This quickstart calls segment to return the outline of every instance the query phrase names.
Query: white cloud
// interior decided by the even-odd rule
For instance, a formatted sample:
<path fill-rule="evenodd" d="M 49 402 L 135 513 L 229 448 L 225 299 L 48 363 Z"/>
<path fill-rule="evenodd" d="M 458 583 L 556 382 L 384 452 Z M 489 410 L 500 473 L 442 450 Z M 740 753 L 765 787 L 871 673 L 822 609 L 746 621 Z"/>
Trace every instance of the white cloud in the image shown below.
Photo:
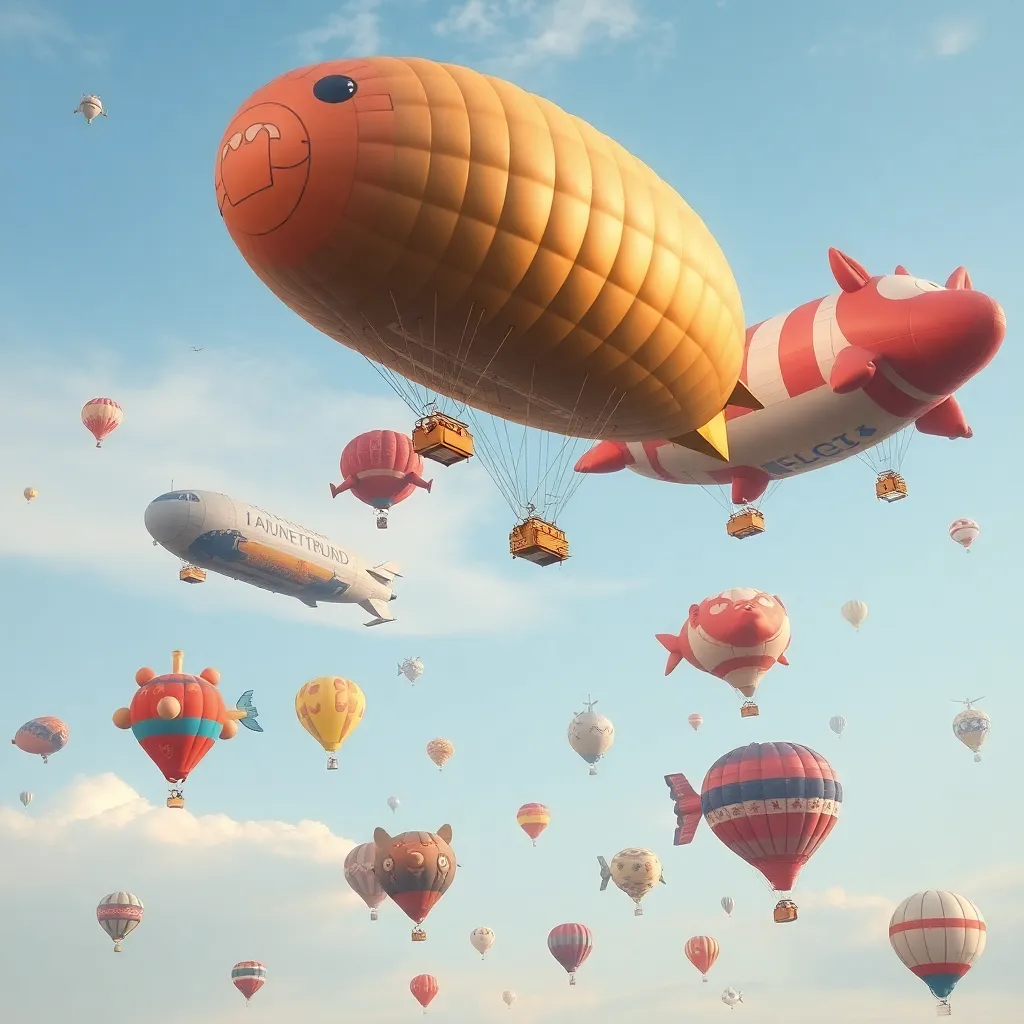
<path fill-rule="evenodd" d="M 292 598 L 271 594 L 210 573 L 205 585 L 189 587 L 177 581 L 178 562 L 166 551 L 153 547 L 142 520 L 151 499 L 176 485 L 223 492 L 324 533 L 371 564 L 394 560 L 404 576 L 396 582 L 395 623 L 376 628 L 394 634 L 474 633 L 521 628 L 566 614 L 580 598 L 629 589 L 630 584 L 608 584 L 513 561 L 495 563 L 492 553 L 503 548 L 511 517 L 481 464 L 446 468 L 428 463 L 432 494 L 418 492 L 392 512 L 388 531 L 376 530 L 372 510 L 347 494 L 330 499 L 327 482 L 341 480 L 337 462 L 345 442 L 371 427 L 409 430 L 411 414 L 401 401 L 329 389 L 297 367 L 210 348 L 191 354 L 184 345 L 142 381 L 134 380 L 109 356 L 73 369 L 59 360 L 7 354 L 0 386 L 0 401 L 21 432 L 0 466 L 0 510 L 7 529 L 0 531 L 0 558 L 38 559 L 60 570 L 96 573 L 125 587 L 210 611 L 239 610 L 361 632 L 367 614 L 353 606 L 326 604 L 311 610 Z M 97 451 L 77 416 L 84 401 L 102 394 L 116 398 L 126 411 L 123 425 Z M 29 506 L 20 495 L 26 485 L 38 488 L 39 497 Z M 344 354 L 338 353 L 340 375 L 344 374 Z"/>
<path fill-rule="evenodd" d="M 381 31 L 379 11 L 382 0 L 351 0 L 340 13 L 330 15 L 323 25 L 298 33 L 295 38 L 302 59 L 311 62 L 329 58 L 339 58 L 351 56 L 368 56 L 376 54 L 381 44 Z"/>
<path fill-rule="evenodd" d="M 636 34 L 641 22 L 636 0 L 550 0 L 541 4 L 535 0 L 468 0 L 449 9 L 447 16 L 434 26 L 439 34 L 465 37 L 471 39 L 500 38 L 500 57 L 512 67 L 520 67 L 548 59 L 568 59 L 578 56 L 585 48 L 599 41 L 621 41 Z"/>
<path fill-rule="evenodd" d="M 934 55 L 938 57 L 947 57 L 959 55 L 967 50 L 978 40 L 980 34 L 977 26 L 970 21 L 954 21 L 940 24 L 934 30 L 932 36 L 932 50 Z"/>
<path fill-rule="evenodd" d="M 0 9 L 0 42 L 7 44 L 23 44 L 38 45 L 56 42 L 68 42 L 72 37 L 67 25 L 57 16 L 34 4 L 19 4 L 6 5 Z"/>
<path fill-rule="evenodd" d="M 468 0 L 463 4 L 452 7 L 444 17 L 434 25 L 435 32 L 440 35 L 461 35 L 473 38 L 479 38 L 492 35 L 497 31 L 503 14 L 500 5 L 492 0 Z"/>
<path fill-rule="evenodd" d="M 116 775 L 107 773 L 91 778 L 80 777 L 54 799 L 52 808 L 41 813 L 35 802 L 32 814 L 0 805 L 0 847 L 14 841 L 30 842 L 38 850 L 41 844 L 63 848 L 95 847 L 109 843 L 121 846 L 156 848 L 165 853 L 187 849 L 192 853 L 219 847 L 260 848 L 265 854 L 337 867 L 356 843 L 333 834 L 326 824 L 306 820 L 293 824 L 277 821 L 237 821 L 223 814 L 194 816 L 186 809 L 171 813 L 150 803 Z"/>

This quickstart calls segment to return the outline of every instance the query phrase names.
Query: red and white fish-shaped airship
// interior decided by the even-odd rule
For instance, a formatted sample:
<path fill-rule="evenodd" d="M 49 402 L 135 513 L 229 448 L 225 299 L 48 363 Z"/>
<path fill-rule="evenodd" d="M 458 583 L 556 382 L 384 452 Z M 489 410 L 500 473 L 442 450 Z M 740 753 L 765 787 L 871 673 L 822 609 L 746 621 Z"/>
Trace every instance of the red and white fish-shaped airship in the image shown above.
<path fill-rule="evenodd" d="M 776 664 L 789 665 L 786 654 L 791 638 L 790 621 L 784 604 L 778 597 L 750 588 L 734 588 L 707 598 L 700 603 L 691 605 L 687 618 L 678 634 L 658 634 L 656 638 L 669 653 L 665 674 L 670 674 L 683 659 L 696 669 L 722 679 L 747 699 L 745 717 L 758 714 L 758 710 L 751 700 L 762 678 Z"/>
<path fill-rule="evenodd" d="M 657 480 L 700 485 L 730 484 L 734 504 L 757 502 L 771 481 L 814 470 L 864 452 L 913 423 L 920 432 L 953 439 L 973 436 L 953 393 L 986 366 L 1000 348 L 1006 329 L 1005 314 L 997 301 L 974 289 L 966 268 L 955 269 L 944 286 L 913 276 L 900 265 L 892 275 L 871 276 L 858 262 L 834 248 L 829 250 L 829 265 L 841 291 L 748 328 L 741 380 L 764 406 L 760 411 L 732 406 L 727 409 L 730 461 L 724 463 L 665 441 L 631 442 L 602 441 L 582 456 L 574 467 L 578 473 L 610 473 L 626 468 Z"/>

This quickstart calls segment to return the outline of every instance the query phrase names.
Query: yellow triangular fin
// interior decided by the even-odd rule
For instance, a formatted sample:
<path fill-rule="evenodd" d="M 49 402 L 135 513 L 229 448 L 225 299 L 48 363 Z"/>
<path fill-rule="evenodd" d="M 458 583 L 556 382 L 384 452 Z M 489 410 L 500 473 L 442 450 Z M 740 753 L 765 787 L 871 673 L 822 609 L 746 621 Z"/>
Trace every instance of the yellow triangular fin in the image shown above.
<path fill-rule="evenodd" d="M 729 461 L 729 452 L 726 420 L 724 412 L 720 412 L 705 424 L 697 429 L 679 437 L 668 439 L 673 443 L 721 461 Z"/>

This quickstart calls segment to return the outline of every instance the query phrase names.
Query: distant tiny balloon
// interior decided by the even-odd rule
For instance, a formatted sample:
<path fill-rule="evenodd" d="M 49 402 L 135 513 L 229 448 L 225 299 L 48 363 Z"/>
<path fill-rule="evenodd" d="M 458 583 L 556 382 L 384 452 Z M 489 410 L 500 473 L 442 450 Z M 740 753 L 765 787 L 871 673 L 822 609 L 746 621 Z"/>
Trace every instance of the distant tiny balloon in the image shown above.
<path fill-rule="evenodd" d="M 829 719 L 829 727 L 835 734 L 841 738 L 843 732 L 846 726 L 846 721 L 844 717 L 836 715 Z"/>
<path fill-rule="evenodd" d="M 395 796 L 390 796 L 387 800 L 387 804 L 394 813 L 400 805 L 400 800 Z"/>
<path fill-rule="evenodd" d="M 451 741 L 444 738 L 436 738 L 428 742 L 426 749 L 428 756 L 433 762 L 441 770 L 448 760 L 453 756 L 455 749 Z"/>
<path fill-rule="evenodd" d="M 73 114 L 81 114 L 85 119 L 87 124 L 91 124 L 93 120 L 100 116 L 107 117 L 102 101 L 98 95 L 92 94 L 86 94 L 82 99 L 76 108 L 74 109 Z"/>
<path fill-rule="evenodd" d="M 112 399 L 103 397 L 90 400 L 83 407 L 81 411 L 82 424 L 90 431 L 96 440 L 96 447 L 100 449 L 103 440 L 123 422 L 123 411 L 121 406 Z"/>
<path fill-rule="evenodd" d="M 615 737 L 614 724 L 606 717 L 592 710 L 597 702 L 588 700 L 585 705 L 586 710 L 575 714 L 569 725 L 567 735 L 568 741 L 573 750 L 586 762 L 590 765 L 589 775 L 597 775 L 596 763 L 612 748 Z"/>
<path fill-rule="evenodd" d="M 495 939 L 495 934 L 492 929 L 485 927 L 478 927 L 473 930 L 470 935 L 470 941 L 473 946 L 481 955 L 481 959 L 485 959 L 487 951 L 493 946 Z"/>
<path fill-rule="evenodd" d="M 50 716 L 43 716 L 25 723 L 17 732 L 11 742 L 24 752 L 40 756 L 45 764 L 48 758 L 65 747 L 70 736 L 68 726 L 61 719 Z"/>
<path fill-rule="evenodd" d="M 980 527 L 976 522 L 970 519 L 962 518 L 954 521 L 949 528 L 949 535 L 952 540 L 968 551 L 980 534 Z"/>
<path fill-rule="evenodd" d="M 257 961 L 243 961 L 235 964 L 231 971 L 231 979 L 234 986 L 245 998 L 246 1004 L 265 984 L 267 972 L 266 966 L 262 963 Z"/>
<path fill-rule="evenodd" d="M 868 612 L 868 608 L 866 604 L 859 600 L 849 600 L 842 605 L 841 609 L 841 613 L 844 619 L 857 630 L 867 617 Z"/>
<path fill-rule="evenodd" d="M 415 683 L 425 670 L 424 662 L 417 656 L 416 658 L 406 658 L 398 667 L 398 675 L 406 677 L 410 683 Z"/>
<path fill-rule="evenodd" d="M 502 994 L 502 1000 L 508 1007 L 510 1010 L 516 999 L 516 993 L 511 990 L 505 990 Z"/>
<path fill-rule="evenodd" d="M 142 901 L 134 894 L 124 891 L 107 894 L 100 902 L 96 910 L 97 921 L 114 943 L 113 950 L 116 953 L 122 952 L 121 943 L 141 923 L 144 912 Z"/>
<path fill-rule="evenodd" d="M 692 729 L 696 732 L 700 729 L 704 721 L 703 716 L 697 712 L 689 715 L 687 720 Z"/>
<path fill-rule="evenodd" d="M 744 1000 L 741 992 L 732 988 L 726 988 L 722 994 L 721 1001 L 731 1008 L 733 1008 Z"/>
<path fill-rule="evenodd" d="M 33 801 L 33 794 L 29 791 L 22 791 L 19 795 L 20 801 L 25 808 Z"/>
<path fill-rule="evenodd" d="M 721 899 L 721 906 L 730 918 L 731 917 L 736 904 L 732 897 L 726 896 Z"/>
<path fill-rule="evenodd" d="M 980 748 L 984 745 L 991 727 L 991 721 L 989 716 L 984 710 L 971 706 L 982 698 L 963 701 L 965 708 L 954 717 L 952 726 L 955 737 L 973 752 L 975 762 L 981 762 Z"/>
<path fill-rule="evenodd" d="M 36 488 L 32 487 L 26 487 L 23 491 L 23 495 L 26 501 L 30 503 L 38 496 L 38 492 Z"/>

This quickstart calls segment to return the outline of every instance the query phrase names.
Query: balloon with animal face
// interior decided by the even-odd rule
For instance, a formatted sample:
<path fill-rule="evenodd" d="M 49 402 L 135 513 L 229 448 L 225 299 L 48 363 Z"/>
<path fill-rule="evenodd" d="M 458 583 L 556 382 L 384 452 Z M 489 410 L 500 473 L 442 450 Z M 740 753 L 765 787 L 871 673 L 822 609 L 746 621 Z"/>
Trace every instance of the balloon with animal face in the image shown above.
<path fill-rule="evenodd" d="M 449 888 L 455 876 L 457 867 L 455 854 L 451 846 L 452 828 L 446 823 L 436 833 L 411 831 L 392 837 L 381 827 L 374 830 L 375 855 L 374 870 L 382 889 L 416 925 L 412 933 L 412 941 L 424 941 L 427 934 L 420 926 L 437 902 Z"/>
<path fill-rule="evenodd" d="M 690 607 L 688 618 L 678 635 L 658 634 L 656 638 L 669 653 L 665 674 L 670 674 L 683 659 L 700 671 L 722 679 L 746 698 L 752 698 L 765 674 L 776 664 L 789 665 L 785 654 L 791 639 L 789 616 L 779 597 L 748 588 L 726 590 Z"/>
<path fill-rule="evenodd" d="M 956 268 L 943 285 L 913 276 L 901 266 L 892 274 L 872 276 L 860 263 L 835 249 L 829 249 L 828 264 L 839 291 L 747 328 L 742 381 L 762 404 L 761 410 L 736 407 L 728 409 L 729 461 L 725 464 L 667 441 L 601 441 L 576 462 L 576 472 L 604 474 L 627 469 L 653 479 L 702 487 L 731 486 L 731 499 L 738 506 L 758 501 L 770 483 L 826 467 L 855 456 L 864 457 L 903 429 L 914 425 L 919 433 L 954 439 L 972 437 L 972 431 L 953 393 L 988 365 L 1000 348 L 1006 332 L 1006 317 L 998 302 L 976 289 L 964 267 Z"/>
<path fill-rule="evenodd" d="M 136 739 L 170 784 L 167 807 L 178 808 L 185 806 L 181 786 L 193 770 L 212 748 L 217 738 L 228 740 L 236 735 L 239 722 L 251 731 L 263 732 L 257 720 L 258 712 L 251 702 L 252 690 L 243 694 L 233 709 L 227 708 L 218 687 L 220 675 L 216 669 L 206 668 L 197 676 L 183 673 L 183 652 L 173 651 L 171 673 L 158 676 L 150 667 L 140 668 L 135 677 L 138 688 L 129 708 L 120 708 L 113 715 L 113 724 L 123 730 L 131 729 Z"/>

